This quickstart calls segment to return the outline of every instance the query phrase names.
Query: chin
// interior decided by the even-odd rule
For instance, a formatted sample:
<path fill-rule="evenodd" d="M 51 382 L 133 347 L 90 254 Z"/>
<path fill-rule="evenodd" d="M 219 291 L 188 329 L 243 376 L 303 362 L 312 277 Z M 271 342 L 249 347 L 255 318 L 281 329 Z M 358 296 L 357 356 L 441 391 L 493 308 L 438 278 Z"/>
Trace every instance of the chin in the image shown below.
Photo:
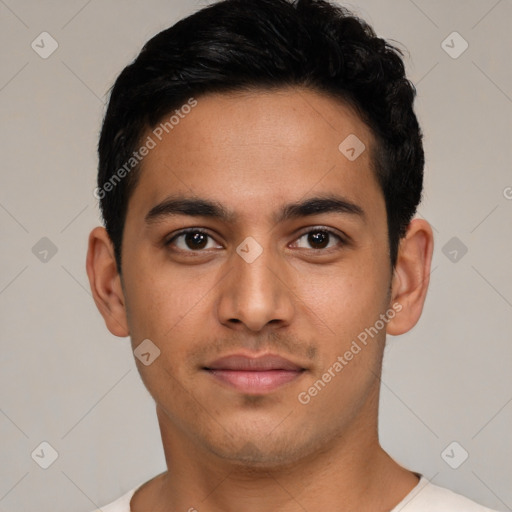
<path fill-rule="evenodd" d="M 313 443 L 309 442 L 301 443 L 297 437 L 288 432 L 286 436 L 287 441 L 281 438 L 276 438 L 272 439 L 268 436 L 249 439 L 252 436 L 247 436 L 246 439 L 231 439 L 228 445 L 209 445 L 210 451 L 227 462 L 239 467 L 248 471 L 255 470 L 260 471 L 281 469 L 295 465 L 298 460 L 309 454 Z M 294 445 L 290 444 L 289 439 L 294 439 Z"/>

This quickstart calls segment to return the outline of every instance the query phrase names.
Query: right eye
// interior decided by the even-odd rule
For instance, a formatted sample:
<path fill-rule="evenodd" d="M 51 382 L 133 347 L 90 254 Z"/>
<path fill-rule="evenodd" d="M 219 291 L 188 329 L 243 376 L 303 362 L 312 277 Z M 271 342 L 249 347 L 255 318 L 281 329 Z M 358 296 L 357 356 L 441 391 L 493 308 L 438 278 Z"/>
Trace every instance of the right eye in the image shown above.
<path fill-rule="evenodd" d="M 166 242 L 165 246 L 171 246 L 181 251 L 190 252 L 200 252 L 204 249 L 211 249 L 216 247 L 208 246 L 209 240 L 213 241 L 213 238 L 205 231 L 195 228 L 189 228 L 179 232 Z"/>

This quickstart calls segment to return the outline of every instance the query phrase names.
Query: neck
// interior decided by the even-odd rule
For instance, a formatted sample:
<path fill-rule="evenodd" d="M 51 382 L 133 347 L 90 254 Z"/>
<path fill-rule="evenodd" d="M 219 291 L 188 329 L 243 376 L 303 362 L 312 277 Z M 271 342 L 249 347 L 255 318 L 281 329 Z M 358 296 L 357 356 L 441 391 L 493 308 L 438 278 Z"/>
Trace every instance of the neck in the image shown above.
<path fill-rule="evenodd" d="M 379 446 L 377 431 L 377 413 L 373 414 L 374 421 L 368 421 L 368 415 L 361 414 L 347 430 L 307 456 L 279 464 L 261 462 L 250 464 L 246 462 L 227 460 L 219 457 L 177 429 L 164 412 L 157 407 L 158 415 L 168 470 L 143 486 L 132 498 L 132 511 L 152 510 L 156 512 L 194 511 L 205 512 L 259 512 L 263 510 L 278 510 L 285 512 L 332 510 L 365 512 L 390 511 L 417 483 L 419 478 L 399 465 Z M 379 402 L 377 396 L 373 406 Z"/>

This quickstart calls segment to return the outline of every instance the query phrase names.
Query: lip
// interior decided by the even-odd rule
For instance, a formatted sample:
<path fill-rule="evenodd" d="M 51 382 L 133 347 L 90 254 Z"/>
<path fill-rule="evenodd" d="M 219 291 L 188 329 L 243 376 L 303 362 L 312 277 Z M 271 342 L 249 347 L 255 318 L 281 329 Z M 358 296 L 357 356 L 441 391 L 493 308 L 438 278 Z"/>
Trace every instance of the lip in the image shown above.
<path fill-rule="evenodd" d="M 217 381 L 248 394 L 260 394 L 272 391 L 299 378 L 306 369 L 280 356 L 272 354 L 256 357 L 250 357 L 240 354 L 236 354 L 217 359 L 203 368 Z"/>

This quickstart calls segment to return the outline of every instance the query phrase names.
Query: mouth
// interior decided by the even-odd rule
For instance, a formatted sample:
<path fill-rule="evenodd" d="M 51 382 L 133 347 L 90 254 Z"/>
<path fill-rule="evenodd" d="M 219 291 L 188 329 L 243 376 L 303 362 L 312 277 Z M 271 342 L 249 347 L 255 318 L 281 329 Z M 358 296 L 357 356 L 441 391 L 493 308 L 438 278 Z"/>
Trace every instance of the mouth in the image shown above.
<path fill-rule="evenodd" d="M 257 357 L 251 357 L 238 354 L 221 358 L 205 366 L 203 370 L 207 372 L 218 382 L 248 394 L 260 394 L 272 391 L 299 378 L 304 373 L 306 369 L 284 358 L 273 354 Z"/>

